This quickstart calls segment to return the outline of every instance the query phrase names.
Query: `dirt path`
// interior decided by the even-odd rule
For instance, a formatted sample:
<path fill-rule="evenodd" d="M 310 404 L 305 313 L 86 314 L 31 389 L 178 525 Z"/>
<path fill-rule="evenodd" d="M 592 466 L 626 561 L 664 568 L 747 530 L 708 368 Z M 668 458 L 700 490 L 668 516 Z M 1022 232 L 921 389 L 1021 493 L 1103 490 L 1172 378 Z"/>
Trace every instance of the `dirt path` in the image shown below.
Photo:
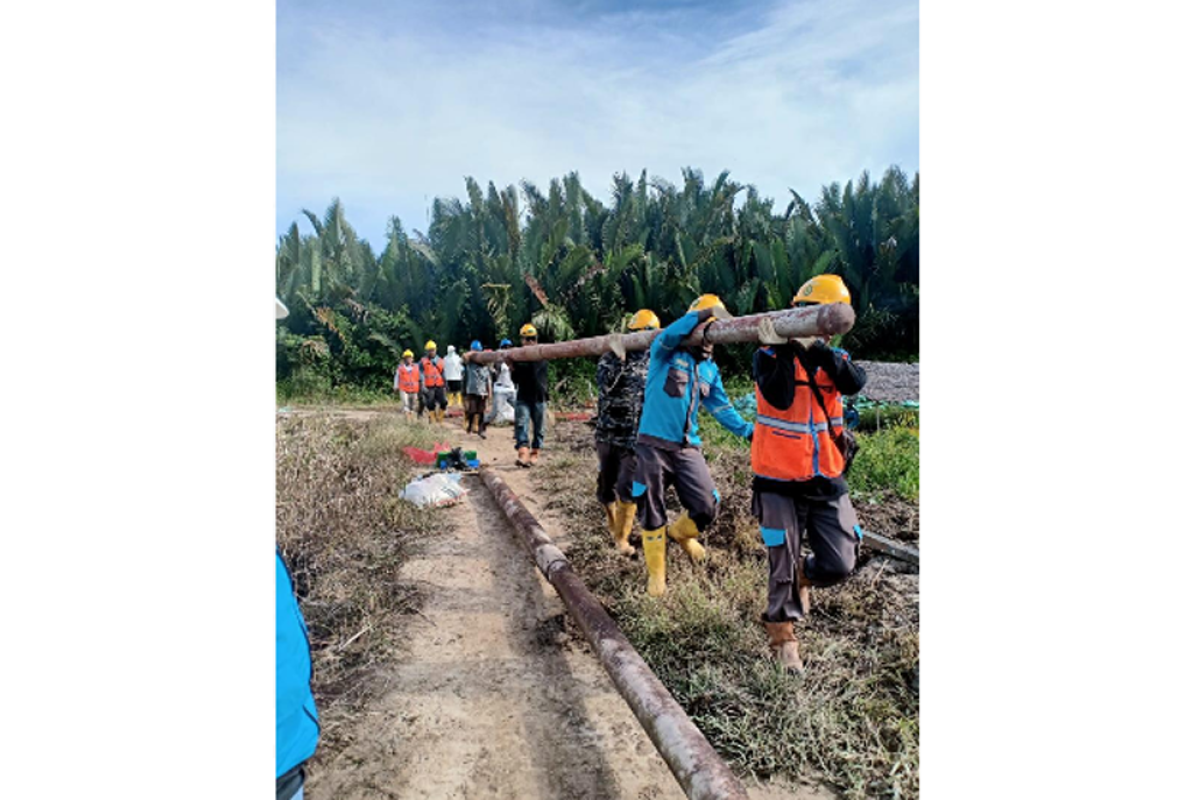
<path fill-rule="evenodd" d="M 312 798 L 621 798 L 644 800 L 685 796 L 587 645 L 565 634 L 565 610 L 551 586 L 537 572 L 496 503 L 477 477 L 467 476 L 467 499 L 445 512 L 449 528 L 403 566 L 401 577 L 420 582 L 427 592 L 423 613 L 408 626 L 408 651 L 390 667 L 390 689 L 371 707 L 351 745 L 332 763 L 313 775 L 305 794 Z M 563 530 L 530 488 L 530 472 L 515 467 L 511 427 L 492 428 L 486 441 L 463 433 L 461 418 L 445 421 L 446 441 L 477 450 L 484 464 L 494 466 L 555 539 Z M 805 787 L 751 786 L 754 798 L 828 798 L 834 795 Z"/>

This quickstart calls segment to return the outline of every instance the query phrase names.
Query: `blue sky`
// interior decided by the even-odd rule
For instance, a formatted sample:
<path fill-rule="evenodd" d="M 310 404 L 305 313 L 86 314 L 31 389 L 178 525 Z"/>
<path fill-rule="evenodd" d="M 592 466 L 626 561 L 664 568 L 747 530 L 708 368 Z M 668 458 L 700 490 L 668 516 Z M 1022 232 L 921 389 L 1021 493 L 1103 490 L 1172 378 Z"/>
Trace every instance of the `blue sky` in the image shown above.
<path fill-rule="evenodd" d="M 892 163 L 911 174 L 918 169 L 918 4 L 913 0 L 820 0 L 761 2 L 511 0 L 502 4 L 475 2 L 303 2 L 279 0 L 277 7 L 277 227 L 280 234 L 295 220 L 308 230 L 301 208 L 322 212 L 335 195 L 343 200 L 350 222 L 379 249 L 389 215 L 399 215 L 406 229 L 426 230 L 428 207 L 436 195 L 465 198 L 464 175 L 503 186 L 528 178 L 546 190 L 550 179 L 576 170 L 588 191 L 609 203 L 613 173 L 647 171 L 679 185 L 682 166 L 699 167 L 710 181 L 724 168 L 784 207 L 790 187 L 814 201 L 822 184 L 847 181 L 867 168 L 876 178 Z"/>

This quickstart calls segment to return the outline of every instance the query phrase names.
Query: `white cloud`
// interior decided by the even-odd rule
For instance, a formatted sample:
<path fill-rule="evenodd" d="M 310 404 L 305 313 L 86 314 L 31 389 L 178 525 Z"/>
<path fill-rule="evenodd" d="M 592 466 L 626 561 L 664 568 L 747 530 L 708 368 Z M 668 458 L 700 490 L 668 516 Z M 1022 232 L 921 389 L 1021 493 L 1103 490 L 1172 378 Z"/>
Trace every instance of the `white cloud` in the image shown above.
<path fill-rule="evenodd" d="M 619 13 L 549 24 L 496 24 L 447 30 L 419 19 L 406 26 L 400 13 L 387 20 L 343 22 L 280 8 L 278 111 L 279 218 L 281 231 L 302 207 L 323 208 L 334 195 L 341 196 L 359 233 L 379 244 L 387 215 L 399 214 L 407 227 L 424 228 L 428 204 L 434 196 L 464 196 L 464 175 L 502 186 L 528 178 L 544 188 L 552 178 L 577 169 L 587 189 L 607 201 L 613 172 L 647 170 L 677 183 L 682 166 L 700 167 L 708 177 L 727 167 L 735 178 L 786 204 L 788 187 L 814 198 L 821 184 L 853 178 L 866 167 L 876 174 L 893 162 L 911 173 L 917 168 L 917 3 L 890 6 L 865 0 L 822 2 L 779 4 L 756 20 L 691 10 Z"/>

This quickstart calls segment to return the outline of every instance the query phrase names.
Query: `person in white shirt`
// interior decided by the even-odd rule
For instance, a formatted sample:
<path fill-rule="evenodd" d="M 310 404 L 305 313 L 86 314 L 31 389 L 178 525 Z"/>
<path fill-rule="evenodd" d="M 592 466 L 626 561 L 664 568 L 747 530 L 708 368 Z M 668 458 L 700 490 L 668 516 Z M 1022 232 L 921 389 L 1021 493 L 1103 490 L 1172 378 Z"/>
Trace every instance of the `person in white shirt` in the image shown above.
<path fill-rule="evenodd" d="M 450 344 L 447 348 L 447 354 L 444 359 L 444 377 L 447 383 L 447 389 L 448 399 L 451 406 L 456 404 L 462 408 L 463 402 L 463 363 L 454 346 Z"/>
<path fill-rule="evenodd" d="M 493 366 L 494 375 L 493 398 L 492 407 L 485 420 L 487 426 L 496 422 L 512 424 L 516 415 L 514 406 L 516 391 L 509 366 L 503 361 L 497 361 Z M 512 346 L 511 340 L 503 339 L 499 345 L 499 349 L 503 350 Z"/>

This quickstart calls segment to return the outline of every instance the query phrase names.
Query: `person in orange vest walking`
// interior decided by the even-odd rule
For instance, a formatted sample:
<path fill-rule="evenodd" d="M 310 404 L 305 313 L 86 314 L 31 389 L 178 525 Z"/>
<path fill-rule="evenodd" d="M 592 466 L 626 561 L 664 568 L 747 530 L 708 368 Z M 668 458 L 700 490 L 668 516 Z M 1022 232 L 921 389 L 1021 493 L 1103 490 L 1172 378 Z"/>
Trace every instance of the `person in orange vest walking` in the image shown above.
<path fill-rule="evenodd" d="M 828 337 L 775 341 L 757 350 L 754 363 L 758 415 L 750 452 L 753 476 L 752 512 L 758 520 L 768 553 L 768 602 L 763 617 L 773 655 L 788 672 L 799 673 L 803 668 L 793 625 L 808 613 L 811 587 L 829 587 L 846 579 L 856 565 L 862 535 L 845 480 L 846 458 L 853 448 L 844 427 L 842 396 L 856 394 L 865 386 L 866 376 L 843 349 L 828 347 Z M 791 305 L 850 302 L 850 293 L 838 275 L 818 275 L 800 287 Z M 800 548 L 807 534 L 811 554 L 803 556 Z"/>
<path fill-rule="evenodd" d="M 402 409 L 406 416 L 410 416 L 417 412 L 420 399 L 420 381 L 419 368 L 413 361 L 414 354 L 409 348 L 403 352 L 401 362 L 397 367 L 394 380 L 394 391 L 398 392 L 400 396 Z"/>
<path fill-rule="evenodd" d="M 447 405 L 446 384 L 443 373 L 444 367 L 443 361 L 436 353 L 436 344 L 432 339 L 425 343 L 425 356 L 419 361 L 419 373 L 422 407 L 428 412 L 432 421 L 442 422 Z"/>

